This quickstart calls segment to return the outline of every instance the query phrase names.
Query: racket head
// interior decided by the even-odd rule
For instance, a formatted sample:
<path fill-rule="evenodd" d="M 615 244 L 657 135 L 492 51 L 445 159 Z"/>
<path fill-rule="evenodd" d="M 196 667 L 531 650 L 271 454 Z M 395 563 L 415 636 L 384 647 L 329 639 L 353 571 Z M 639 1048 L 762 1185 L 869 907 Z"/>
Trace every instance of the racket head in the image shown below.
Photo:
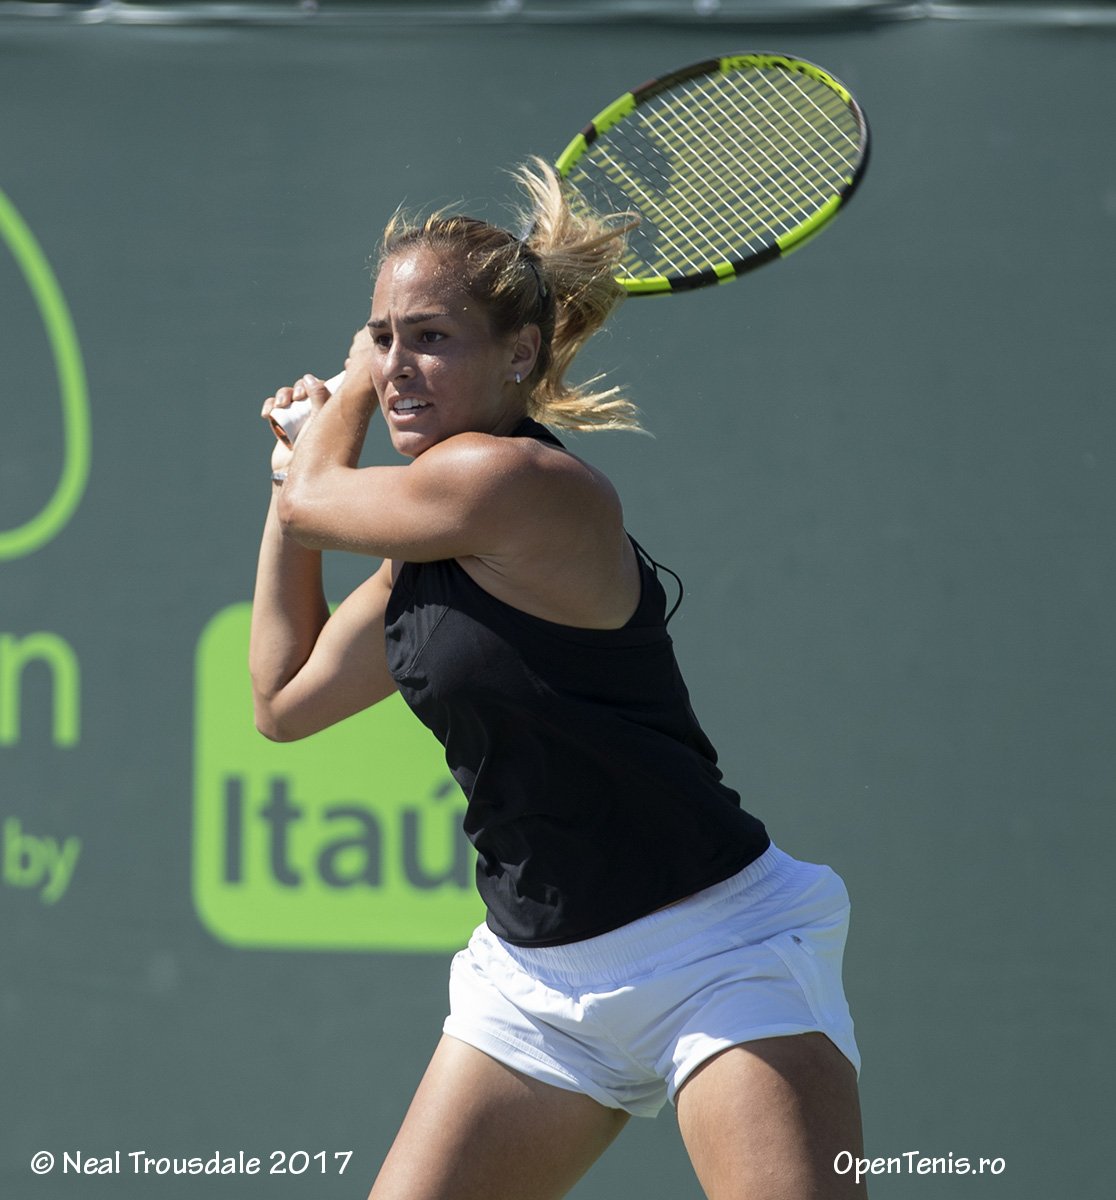
<path fill-rule="evenodd" d="M 572 207 L 604 215 L 638 215 L 640 224 L 630 232 L 617 280 L 631 296 L 672 293 L 724 282 L 793 251 L 826 226 L 855 192 L 868 164 L 869 132 L 865 115 L 849 90 L 825 69 L 795 56 L 772 53 L 750 53 L 705 60 L 644 83 L 607 106 L 567 146 L 555 163 Z"/>

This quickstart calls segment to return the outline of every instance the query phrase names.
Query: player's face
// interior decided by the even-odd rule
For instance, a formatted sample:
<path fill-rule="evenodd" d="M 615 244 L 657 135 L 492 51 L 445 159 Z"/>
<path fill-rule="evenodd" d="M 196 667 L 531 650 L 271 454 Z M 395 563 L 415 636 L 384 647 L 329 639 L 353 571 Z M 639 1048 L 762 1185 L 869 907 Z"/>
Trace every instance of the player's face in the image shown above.
<path fill-rule="evenodd" d="M 400 252 L 385 261 L 377 280 L 368 328 L 371 339 L 370 370 L 395 449 L 414 458 L 433 445 L 463 431 L 506 434 L 524 417 L 523 390 L 515 385 L 517 335 L 494 337 L 486 308 L 467 295 L 457 283 L 452 263 L 425 247 Z"/>

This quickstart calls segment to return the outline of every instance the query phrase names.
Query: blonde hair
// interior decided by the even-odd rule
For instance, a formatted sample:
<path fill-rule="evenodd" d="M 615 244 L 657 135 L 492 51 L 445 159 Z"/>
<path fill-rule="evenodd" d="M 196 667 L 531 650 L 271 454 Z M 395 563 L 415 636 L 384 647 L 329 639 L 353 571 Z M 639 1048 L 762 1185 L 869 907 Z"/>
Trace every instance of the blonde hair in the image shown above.
<path fill-rule="evenodd" d="M 540 421 L 570 430 L 640 429 L 636 408 L 616 387 L 594 391 L 595 379 L 580 385 L 570 384 L 565 377 L 580 349 L 603 324 L 626 293 L 613 277 L 624 248 L 624 236 L 633 223 L 572 211 L 557 175 L 547 162 L 537 158 L 514 173 L 529 202 L 519 215 L 527 234 L 521 238 L 479 219 L 441 211 L 415 223 L 397 213 L 385 229 L 379 263 L 411 247 L 425 247 L 447 256 L 459 270 L 459 283 L 472 298 L 486 306 L 494 336 L 505 336 L 534 323 L 543 335 L 534 369 L 524 381 L 528 387 L 527 414 Z"/>

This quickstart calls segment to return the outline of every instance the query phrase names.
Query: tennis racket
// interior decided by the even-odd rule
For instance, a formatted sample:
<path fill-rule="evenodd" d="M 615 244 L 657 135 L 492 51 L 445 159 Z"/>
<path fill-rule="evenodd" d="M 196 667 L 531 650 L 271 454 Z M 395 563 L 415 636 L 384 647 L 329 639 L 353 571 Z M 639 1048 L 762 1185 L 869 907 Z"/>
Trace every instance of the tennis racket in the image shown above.
<path fill-rule="evenodd" d="M 706 60 L 650 81 L 618 98 L 594 118 L 560 155 L 555 168 L 566 184 L 571 203 L 601 214 L 630 213 L 641 221 L 629 234 L 618 281 L 630 295 L 667 294 L 724 282 L 794 251 L 828 224 L 856 190 L 868 163 L 869 134 L 864 114 L 847 88 L 825 70 L 805 60 L 784 54 L 754 53 Z"/>
<path fill-rule="evenodd" d="M 788 54 L 752 53 L 705 60 L 644 83 L 607 106 L 564 148 L 555 165 L 573 208 L 640 218 L 629 234 L 617 281 L 633 296 L 676 293 L 724 282 L 792 252 L 825 227 L 848 201 L 862 179 L 868 163 L 869 131 L 863 112 L 847 88 L 823 68 Z M 309 410 L 309 402 L 300 402 L 272 415 L 276 435 L 291 443 Z M 340 385 L 343 373 L 325 383 L 331 393 Z"/>

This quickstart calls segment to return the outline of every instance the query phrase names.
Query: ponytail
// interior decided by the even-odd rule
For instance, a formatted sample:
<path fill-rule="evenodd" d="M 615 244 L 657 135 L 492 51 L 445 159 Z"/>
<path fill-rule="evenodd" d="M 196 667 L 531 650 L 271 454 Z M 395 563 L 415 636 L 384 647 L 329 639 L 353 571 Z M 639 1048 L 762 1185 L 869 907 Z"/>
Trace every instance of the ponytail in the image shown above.
<path fill-rule="evenodd" d="M 538 379 L 531 395 L 541 420 L 569 429 L 640 429 L 636 409 L 615 387 L 601 391 L 592 390 L 592 384 L 571 385 L 565 376 L 583 345 L 601 327 L 626 294 L 614 278 L 624 247 L 624 236 L 631 224 L 611 224 L 597 215 L 572 211 L 555 171 L 543 159 L 535 159 L 515 176 L 533 204 L 523 216 L 530 229 L 525 240 L 526 253 L 538 257 L 540 274 L 554 293 L 554 321 L 548 349 L 533 376 Z"/>

